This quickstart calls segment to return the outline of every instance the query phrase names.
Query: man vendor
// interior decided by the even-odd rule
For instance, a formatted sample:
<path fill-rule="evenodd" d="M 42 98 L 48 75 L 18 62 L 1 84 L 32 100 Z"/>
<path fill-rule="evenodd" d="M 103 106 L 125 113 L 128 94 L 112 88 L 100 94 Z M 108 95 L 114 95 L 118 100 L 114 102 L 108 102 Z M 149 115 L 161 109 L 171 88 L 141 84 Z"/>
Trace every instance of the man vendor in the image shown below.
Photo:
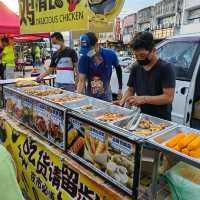
<path fill-rule="evenodd" d="M 134 65 L 130 74 L 128 84 L 128 88 L 122 99 L 116 103 L 122 106 L 126 103 L 132 106 L 137 106 L 141 108 L 141 112 L 147 114 L 167 120 L 171 120 L 172 104 L 174 96 L 175 88 L 175 74 L 172 65 L 158 58 L 154 44 L 153 35 L 149 32 L 141 32 L 136 35 L 131 43 L 131 47 L 134 55 L 137 61 Z"/>

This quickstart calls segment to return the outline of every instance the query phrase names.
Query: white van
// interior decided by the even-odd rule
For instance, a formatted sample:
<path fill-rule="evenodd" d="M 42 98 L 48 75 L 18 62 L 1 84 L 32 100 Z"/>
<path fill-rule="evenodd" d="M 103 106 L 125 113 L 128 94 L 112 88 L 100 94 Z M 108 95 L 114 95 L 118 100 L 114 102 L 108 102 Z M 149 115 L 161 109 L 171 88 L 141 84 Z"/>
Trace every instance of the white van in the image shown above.
<path fill-rule="evenodd" d="M 200 94 L 196 94 L 198 89 L 194 89 L 200 87 L 200 34 L 195 34 L 193 35 L 180 35 L 166 40 L 162 42 L 157 45 L 157 51 L 160 58 L 174 65 L 176 74 L 176 82 L 175 97 L 173 103 L 172 120 L 175 122 L 189 126 L 190 126 L 192 118 L 192 114 L 194 103 L 194 96 L 199 96 Z M 117 90 L 116 85 L 116 74 L 114 71 L 111 80 L 111 86 L 114 94 Z M 125 91 L 127 87 L 126 86 L 129 77 L 129 73 L 123 72 L 123 90 Z M 198 122 L 200 126 L 200 119 Z"/>

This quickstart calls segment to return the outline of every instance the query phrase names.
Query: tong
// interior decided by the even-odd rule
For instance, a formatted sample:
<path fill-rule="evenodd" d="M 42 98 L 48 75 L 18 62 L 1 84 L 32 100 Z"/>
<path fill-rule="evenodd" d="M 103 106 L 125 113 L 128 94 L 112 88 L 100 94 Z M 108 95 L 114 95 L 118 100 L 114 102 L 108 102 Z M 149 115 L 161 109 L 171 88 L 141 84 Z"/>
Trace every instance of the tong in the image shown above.
<path fill-rule="evenodd" d="M 133 117 L 128 123 L 126 126 L 127 129 L 130 130 L 135 130 L 135 129 L 138 125 L 141 119 L 142 115 L 139 113 L 141 112 L 140 108 L 137 108 L 137 110 Z"/>

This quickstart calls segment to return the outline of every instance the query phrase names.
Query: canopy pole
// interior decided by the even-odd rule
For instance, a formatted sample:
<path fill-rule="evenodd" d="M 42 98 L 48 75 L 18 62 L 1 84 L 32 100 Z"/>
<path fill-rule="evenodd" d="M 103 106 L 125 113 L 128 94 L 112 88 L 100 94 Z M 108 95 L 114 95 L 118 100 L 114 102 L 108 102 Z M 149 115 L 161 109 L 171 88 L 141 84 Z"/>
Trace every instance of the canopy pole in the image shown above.
<path fill-rule="evenodd" d="M 49 36 L 50 47 L 51 57 L 51 59 L 53 54 L 52 45 L 51 36 Z"/>

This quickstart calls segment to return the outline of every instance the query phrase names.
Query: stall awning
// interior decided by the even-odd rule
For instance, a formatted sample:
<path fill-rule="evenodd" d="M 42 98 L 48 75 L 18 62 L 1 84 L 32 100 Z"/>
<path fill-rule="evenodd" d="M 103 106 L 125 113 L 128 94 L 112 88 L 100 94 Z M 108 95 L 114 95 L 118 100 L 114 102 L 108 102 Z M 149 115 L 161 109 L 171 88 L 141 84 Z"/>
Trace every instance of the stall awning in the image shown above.
<path fill-rule="evenodd" d="M 28 34 L 23 35 L 22 33 L 22 35 L 18 35 L 13 37 L 16 42 L 22 42 L 31 41 L 38 40 L 44 38 L 49 38 L 50 34 L 51 33 L 39 33 L 37 34 L 30 34 L 26 35 Z"/>
<path fill-rule="evenodd" d="M 18 16 L 12 11 L 4 4 L 0 1 L 0 34 L 19 34 L 20 32 L 20 25 L 19 16 Z"/>

